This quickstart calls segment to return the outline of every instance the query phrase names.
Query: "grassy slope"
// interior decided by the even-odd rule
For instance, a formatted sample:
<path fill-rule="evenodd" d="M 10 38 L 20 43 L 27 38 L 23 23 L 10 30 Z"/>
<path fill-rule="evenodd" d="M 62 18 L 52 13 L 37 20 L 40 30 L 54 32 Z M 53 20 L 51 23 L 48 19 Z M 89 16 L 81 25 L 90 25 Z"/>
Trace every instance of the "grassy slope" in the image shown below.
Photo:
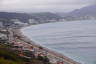
<path fill-rule="evenodd" d="M 24 60 L 17 55 L 17 54 L 6 47 L 2 45 L 0 45 L 0 64 L 24 64 Z"/>
<path fill-rule="evenodd" d="M 17 53 L 9 49 L 8 50 L 8 46 L 2 45 L 0 45 L 0 64 L 45 64 L 45 63 L 35 58 L 34 58 L 30 60 L 23 58 L 21 58 L 21 57 L 17 55 Z"/>

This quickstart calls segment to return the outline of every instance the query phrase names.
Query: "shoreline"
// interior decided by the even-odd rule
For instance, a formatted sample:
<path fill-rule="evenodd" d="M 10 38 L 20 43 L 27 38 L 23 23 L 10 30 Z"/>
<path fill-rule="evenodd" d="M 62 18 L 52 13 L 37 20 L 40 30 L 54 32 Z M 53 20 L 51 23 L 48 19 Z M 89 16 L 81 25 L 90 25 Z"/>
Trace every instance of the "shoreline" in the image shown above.
<path fill-rule="evenodd" d="M 37 49 L 40 47 L 44 48 L 41 50 L 46 53 L 46 54 L 49 58 L 51 61 L 50 62 L 54 64 L 56 64 L 56 61 L 59 61 L 57 60 L 62 61 L 65 63 L 63 64 L 80 64 L 80 63 L 73 60 L 74 59 L 68 58 L 68 57 L 63 55 L 63 54 L 57 52 L 49 49 L 38 44 L 28 38 L 27 37 L 27 36 L 23 35 L 25 34 L 22 34 L 21 30 L 22 28 L 18 29 L 15 30 L 15 34 L 16 34 L 21 37 L 21 40 L 25 42 L 27 44 L 31 46 L 31 45 Z M 28 25 L 27 27 L 29 27 Z M 31 24 L 31 26 L 32 26 L 32 25 Z M 24 28 L 24 27 L 23 26 L 23 28 Z M 39 51 L 39 50 L 38 49 L 38 51 Z"/>

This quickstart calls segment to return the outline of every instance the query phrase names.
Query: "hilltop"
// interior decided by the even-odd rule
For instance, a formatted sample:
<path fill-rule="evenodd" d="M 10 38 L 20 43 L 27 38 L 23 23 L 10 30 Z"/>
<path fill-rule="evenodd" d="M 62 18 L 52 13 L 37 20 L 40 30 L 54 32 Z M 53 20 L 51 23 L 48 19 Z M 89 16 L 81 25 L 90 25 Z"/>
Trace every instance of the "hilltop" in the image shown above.
<path fill-rule="evenodd" d="M 88 5 L 90 6 L 86 6 L 82 8 L 71 11 L 73 12 L 65 13 L 60 13 L 60 17 L 61 15 L 63 19 L 64 18 L 66 20 L 71 20 L 69 21 L 76 20 L 89 20 L 87 19 L 91 20 L 89 19 L 93 20 L 91 19 L 96 19 L 96 5 Z"/>

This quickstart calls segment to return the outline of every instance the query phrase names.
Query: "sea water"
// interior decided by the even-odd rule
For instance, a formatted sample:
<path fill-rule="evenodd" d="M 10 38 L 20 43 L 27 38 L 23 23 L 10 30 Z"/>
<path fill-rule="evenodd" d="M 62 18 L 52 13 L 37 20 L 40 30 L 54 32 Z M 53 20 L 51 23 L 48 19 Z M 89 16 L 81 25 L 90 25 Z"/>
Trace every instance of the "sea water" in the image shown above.
<path fill-rule="evenodd" d="M 50 49 L 58 52 L 63 54 L 68 57 L 76 61 L 81 63 L 82 64 L 96 64 L 96 21 L 94 20 L 87 20 L 85 21 L 68 21 L 64 22 L 50 23 L 45 24 L 35 25 L 28 27 L 22 29 L 23 34 L 32 40 L 36 42 L 36 43 L 46 47 Z"/>

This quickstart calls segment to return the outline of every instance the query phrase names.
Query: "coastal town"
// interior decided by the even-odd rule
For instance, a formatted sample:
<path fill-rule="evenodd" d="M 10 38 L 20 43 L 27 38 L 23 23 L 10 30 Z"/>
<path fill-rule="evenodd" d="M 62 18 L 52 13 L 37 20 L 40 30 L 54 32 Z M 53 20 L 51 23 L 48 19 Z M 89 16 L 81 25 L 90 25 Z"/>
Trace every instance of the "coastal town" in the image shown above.
<path fill-rule="evenodd" d="M 18 55 L 25 58 L 30 59 L 34 57 L 36 58 L 41 57 L 39 58 L 44 57 L 45 58 L 45 62 L 49 63 L 49 62 L 53 64 L 81 64 L 77 62 L 61 54 L 54 51 L 48 49 L 37 44 L 29 39 L 21 33 L 20 29 L 22 29 L 23 26 L 23 28 L 28 26 L 29 25 L 24 25 L 22 26 L 21 24 L 21 28 L 20 26 L 16 27 L 18 26 L 12 27 L 12 24 L 4 22 L 3 24 L 2 22 L 2 26 L 4 26 L 0 28 L 0 39 L 5 41 L 5 40 L 9 42 L 10 43 L 6 43 L 10 45 L 12 50 L 14 51 L 18 51 Z"/>
<path fill-rule="evenodd" d="M 79 10 L 75 10 L 71 13 L 72 12 L 68 13 L 53 13 L 49 12 L 35 13 L 30 14 L 26 13 L 18 13 L 4 12 L 0 12 L 0 41 L 2 42 L 6 41 L 9 43 L 3 43 L 4 45 L 8 44 L 6 45 L 10 45 L 10 49 L 14 51 L 18 51 L 18 55 L 21 57 L 27 58 L 28 59 L 32 59 L 32 57 L 39 58 L 37 57 L 43 58 L 41 57 L 45 58 L 45 62 L 53 64 L 81 64 L 78 62 L 74 61 L 74 60 L 67 57 L 62 54 L 57 52 L 44 47 L 43 47 L 35 42 L 34 42 L 22 34 L 21 29 L 29 26 L 40 24 L 47 23 L 62 22 L 76 21 L 79 20 L 79 21 L 86 20 L 96 20 L 96 15 L 95 13 L 96 11 L 94 11 L 90 8 L 95 8 L 96 6 L 95 4 L 94 6 L 82 8 Z M 90 9 L 90 11 L 89 11 L 90 13 L 87 13 L 87 10 L 86 13 L 82 11 L 86 9 Z M 79 15 L 78 13 L 79 11 Z"/>
<path fill-rule="evenodd" d="M 96 64 L 96 0 L 0 0 L 0 64 Z"/>

